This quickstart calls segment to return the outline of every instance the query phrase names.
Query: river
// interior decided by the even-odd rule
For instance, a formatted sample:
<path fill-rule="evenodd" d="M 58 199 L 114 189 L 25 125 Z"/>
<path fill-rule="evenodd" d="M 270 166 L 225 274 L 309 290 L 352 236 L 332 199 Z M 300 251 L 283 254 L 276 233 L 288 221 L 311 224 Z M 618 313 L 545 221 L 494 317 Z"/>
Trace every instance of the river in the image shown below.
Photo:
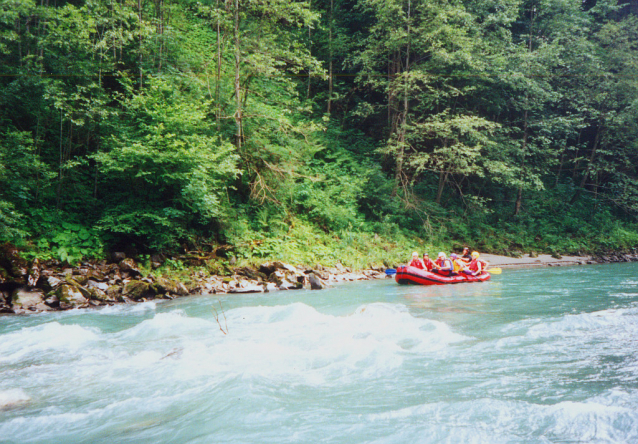
<path fill-rule="evenodd" d="M 399 286 L 391 280 L 344 284 L 322 291 L 294 291 L 252 295 L 197 296 L 170 301 L 14 317 L 0 317 L 0 404 L 16 403 L 0 412 L 0 443 L 277 443 L 638 443 L 638 263 L 594 266 L 507 270 L 488 282 L 436 287 Z"/>

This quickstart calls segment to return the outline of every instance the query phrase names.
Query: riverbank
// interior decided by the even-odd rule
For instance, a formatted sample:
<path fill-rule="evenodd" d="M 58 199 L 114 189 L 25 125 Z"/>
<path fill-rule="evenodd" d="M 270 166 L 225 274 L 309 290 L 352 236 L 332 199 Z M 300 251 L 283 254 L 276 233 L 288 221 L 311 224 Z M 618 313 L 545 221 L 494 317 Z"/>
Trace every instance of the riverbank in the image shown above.
<path fill-rule="evenodd" d="M 339 263 L 332 267 L 317 265 L 313 267 L 296 266 L 280 261 L 265 262 L 255 267 L 240 266 L 236 267 L 223 266 L 223 274 L 212 274 L 202 267 L 194 267 L 173 271 L 157 262 L 148 268 L 121 253 L 114 254 L 111 261 L 85 262 L 75 268 L 54 262 L 28 262 L 20 258 L 18 252 L 5 247 L 0 272 L 0 314 L 24 314 L 148 301 L 155 299 L 170 299 L 197 294 L 226 294 L 259 293 L 305 289 L 320 290 L 338 282 L 386 278 L 383 266 L 375 269 L 354 270 Z"/>
<path fill-rule="evenodd" d="M 357 270 L 337 263 L 331 268 L 318 264 L 313 267 L 292 265 L 281 261 L 268 261 L 256 266 L 231 266 L 225 263 L 213 268 L 218 271 L 212 273 L 210 268 L 193 266 L 174 271 L 157 256 L 144 265 L 121 253 L 114 253 L 110 261 L 86 262 L 74 267 L 53 261 L 41 262 L 37 260 L 28 262 L 21 258 L 17 249 L 5 243 L 1 252 L 0 269 L 0 314 L 24 314 L 148 301 L 155 299 L 171 299 L 197 294 L 227 294 L 260 293 L 306 289 L 320 290 L 338 282 L 387 278 L 383 266 Z M 581 265 L 598 263 L 638 261 L 638 254 L 614 254 L 600 257 L 536 255 L 532 253 L 519 257 L 485 254 L 481 256 L 493 267 L 512 269 L 536 267 Z"/>

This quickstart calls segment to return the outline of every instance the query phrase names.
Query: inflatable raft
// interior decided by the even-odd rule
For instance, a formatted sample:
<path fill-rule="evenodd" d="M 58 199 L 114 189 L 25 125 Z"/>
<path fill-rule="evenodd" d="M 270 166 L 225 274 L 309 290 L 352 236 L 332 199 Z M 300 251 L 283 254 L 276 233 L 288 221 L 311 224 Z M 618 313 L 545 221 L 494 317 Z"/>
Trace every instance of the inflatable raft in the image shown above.
<path fill-rule="evenodd" d="M 471 282 L 482 282 L 490 279 L 490 273 L 484 272 L 477 276 L 472 276 L 463 274 L 451 276 L 446 276 L 436 273 L 423 270 L 415 267 L 407 266 L 399 266 L 396 271 L 395 279 L 398 284 L 407 285 L 407 284 L 418 285 L 438 285 Z"/>

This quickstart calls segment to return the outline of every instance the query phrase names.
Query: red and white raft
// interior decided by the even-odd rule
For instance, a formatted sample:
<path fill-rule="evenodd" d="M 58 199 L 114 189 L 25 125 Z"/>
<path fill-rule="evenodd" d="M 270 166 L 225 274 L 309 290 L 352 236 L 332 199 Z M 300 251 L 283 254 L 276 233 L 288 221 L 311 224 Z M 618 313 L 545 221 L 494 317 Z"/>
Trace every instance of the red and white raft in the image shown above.
<path fill-rule="evenodd" d="M 438 285 L 459 283 L 478 282 L 486 281 L 490 279 L 490 273 L 486 272 L 482 272 L 480 275 L 474 276 L 462 274 L 451 276 L 446 276 L 436 273 L 409 266 L 399 266 L 396 271 L 395 279 L 398 284 L 405 285 Z"/>

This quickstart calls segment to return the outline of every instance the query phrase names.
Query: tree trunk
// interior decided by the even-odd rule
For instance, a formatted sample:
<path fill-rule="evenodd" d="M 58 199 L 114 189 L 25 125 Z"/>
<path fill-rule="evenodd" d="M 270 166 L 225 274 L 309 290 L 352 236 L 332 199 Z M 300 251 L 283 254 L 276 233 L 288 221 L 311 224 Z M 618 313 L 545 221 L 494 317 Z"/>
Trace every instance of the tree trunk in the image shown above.
<path fill-rule="evenodd" d="M 333 37 L 332 28 L 333 24 L 334 4 L 334 0 L 330 0 L 330 13 L 329 36 L 329 90 L 327 108 L 327 113 L 330 114 L 331 112 L 332 99 L 333 87 Z"/>
<path fill-rule="evenodd" d="M 440 205 L 443 192 L 448 176 L 448 172 L 441 171 L 439 174 L 439 181 L 436 199 L 436 204 Z"/>
<path fill-rule="evenodd" d="M 234 29 L 235 51 L 235 80 L 234 85 L 235 89 L 236 103 L 235 121 L 236 125 L 236 145 L 238 149 L 241 149 L 242 143 L 242 99 L 240 79 L 240 69 L 241 55 L 240 48 L 239 25 L 239 0 L 235 0 L 234 9 Z"/>
<path fill-rule="evenodd" d="M 600 141 L 601 135 L 600 129 L 598 129 L 595 138 L 591 153 L 586 167 L 580 182 L 579 186 L 576 191 L 574 195 L 570 201 L 571 206 L 579 199 L 586 184 L 596 153 Z"/>

